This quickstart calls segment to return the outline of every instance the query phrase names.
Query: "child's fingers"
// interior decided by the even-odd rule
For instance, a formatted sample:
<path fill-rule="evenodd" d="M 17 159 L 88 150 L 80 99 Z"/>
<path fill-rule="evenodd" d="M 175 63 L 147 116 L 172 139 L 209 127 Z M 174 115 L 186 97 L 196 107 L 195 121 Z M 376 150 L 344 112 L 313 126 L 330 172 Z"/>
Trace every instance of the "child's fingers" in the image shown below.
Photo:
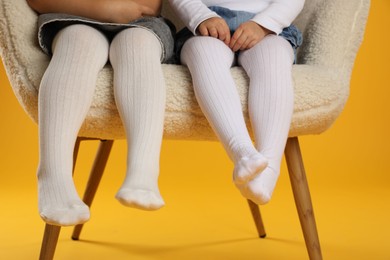
<path fill-rule="evenodd" d="M 228 27 L 223 24 L 220 24 L 217 28 L 218 32 L 218 36 L 217 38 L 222 41 L 226 44 L 229 44 L 230 40 L 230 32 Z"/>
<path fill-rule="evenodd" d="M 208 30 L 209 36 L 216 38 L 220 37 L 219 36 L 219 32 L 217 28 L 213 26 L 211 27 L 209 27 Z"/>
<path fill-rule="evenodd" d="M 250 45 L 253 41 L 253 39 L 250 39 L 248 36 L 246 39 L 240 47 L 239 51 L 240 49 L 241 51 L 245 50 L 251 48 L 249 47 Z"/>
<path fill-rule="evenodd" d="M 217 17 L 213 17 L 203 22 L 199 25 L 198 30 L 199 34 L 203 36 L 208 36 L 216 38 L 222 41 L 226 44 L 228 45 L 230 43 L 230 39 L 231 37 L 229 28 L 226 23 L 222 18 Z"/>
<path fill-rule="evenodd" d="M 202 24 L 198 27 L 198 31 L 200 35 L 205 36 L 209 36 L 208 30 L 207 27 Z"/>
<path fill-rule="evenodd" d="M 229 45 L 229 46 L 234 52 L 240 49 L 243 42 L 242 36 L 243 32 L 240 28 L 238 29 L 237 29 L 231 38 Z"/>
<path fill-rule="evenodd" d="M 255 46 L 258 42 L 257 40 L 254 40 L 250 41 L 246 47 L 246 49 L 249 49 Z"/>

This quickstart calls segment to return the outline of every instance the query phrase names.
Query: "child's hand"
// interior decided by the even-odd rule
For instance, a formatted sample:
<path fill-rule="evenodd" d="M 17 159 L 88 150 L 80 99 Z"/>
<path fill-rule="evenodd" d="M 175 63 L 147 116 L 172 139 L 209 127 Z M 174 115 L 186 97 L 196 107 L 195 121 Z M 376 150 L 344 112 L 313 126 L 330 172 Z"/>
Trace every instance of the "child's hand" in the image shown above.
<path fill-rule="evenodd" d="M 204 36 L 210 36 L 218 39 L 222 41 L 226 44 L 229 45 L 230 41 L 230 31 L 228 26 L 225 21 L 222 18 L 218 17 L 214 17 L 208 19 L 204 21 L 198 26 L 198 30 L 201 35 Z"/>
<path fill-rule="evenodd" d="M 247 21 L 249 22 L 242 23 L 237 29 L 231 38 L 230 42 L 229 47 L 235 52 L 239 50 L 244 50 L 252 48 L 255 45 L 259 42 L 267 35 L 273 32 L 263 27 L 252 21 Z"/>
<path fill-rule="evenodd" d="M 121 0 L 112 0 L 108 2 L 109 4 L 105 10 L 107 12 L 110 14 L 110 19 L 109 17 L 110 22 L 121 23 L 125 24 L 135 20 L 144 16 L 155 16 L 156 12 L 151 8 L 145 5 L 140 4 L 135 1 Z"/>
<path fill-rule="evenodd" d="M 103 22 L 128 23 L 143 16 L 156 16 L 159 14 L 161 7 L 161 0 L 151 0 L 147 1 L 143 0 L 82 0 L 84 1 L 76 0 L 59 1 L 49 0 L 44 0 L 40 1 L 36 0 L 27 0 L 29 5 L 36 11 L 39 13 L 64 13 L 81 16 L 97 20 Z"/>

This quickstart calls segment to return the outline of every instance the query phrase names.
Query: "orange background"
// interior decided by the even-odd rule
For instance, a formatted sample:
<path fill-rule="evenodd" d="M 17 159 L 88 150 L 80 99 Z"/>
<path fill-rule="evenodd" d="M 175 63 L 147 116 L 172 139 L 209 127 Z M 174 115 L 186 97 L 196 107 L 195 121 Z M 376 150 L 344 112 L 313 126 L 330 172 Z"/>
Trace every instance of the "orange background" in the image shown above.
<path fill-rule="evenodd" d="M 90 256 L 96 259 L 119 258 L 146 259 L 242 259 L 306 259 L 307 256 L 293 202 L 286 169 L 284 162 L 280 179 L 271 203 L 261 208 L 268 233 L 268 239 L 258 241 L 246 203 L 232 185 L 231 180 L 232 165 L 218 142 L 164 141 L 161 158 L 161 191 L 167 204 L 162 210 L 153 213 L 124 208 L 113 199 L 125 172 L 125 141 L 116 141 L 92 213 L 92 218 L 84 235 L 85 243 L 69 242 L 69 229 L 64 229 L 56 253 L 58 259 L 65 259 Z M 300 138 L 302 151 L 311 190 L 324 259 L 390 259 L 388 236 L 390 232 L 390 165 L 389 160 L 390 134 L 390 68 L 389 35 L 386 31 L 390 24 L 390 0 L 373 0 L 364 41 L 357 57 L 352 77 L 350 98 L 342 114 L 330 130 L 318 136 L 307 136 Z M 38 158 L 37 128 L 22 110 L 13 94 L 3 68 L 0 65 L 0 116 L 1 120 L 0 135 L 2 139 L 0 147 L 0 222 L 2 226 L 0 233 L 0 259 L 37 259 L 44 226 L 38 215 L 35 172 Z M 93 142 L 82 144 L 75 180 L 81 192 L 84 186 L 97 144 Z"/>

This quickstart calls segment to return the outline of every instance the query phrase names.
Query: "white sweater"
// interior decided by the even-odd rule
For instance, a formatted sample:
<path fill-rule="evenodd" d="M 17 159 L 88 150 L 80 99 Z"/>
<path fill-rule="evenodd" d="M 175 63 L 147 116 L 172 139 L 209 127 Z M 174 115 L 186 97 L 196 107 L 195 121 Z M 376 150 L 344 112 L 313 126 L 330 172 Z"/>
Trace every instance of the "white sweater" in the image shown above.
<path fill-rule="evenodd" d="M 286 27 L 288 27 L 302 10 L 305 0 L 169 0 L 170 3 L 173 9 L 186 26 L 195 34 L 197 28 L 201 22 L 212 17 L 219 17 L 216 13 L 209 10 L 208 6 L 218 6 L 227 8 L 233 10 L 248 11 L 246 12 L 256 13 L 255 17 L 251 20 L 268 29 L 278 34 Z"/>

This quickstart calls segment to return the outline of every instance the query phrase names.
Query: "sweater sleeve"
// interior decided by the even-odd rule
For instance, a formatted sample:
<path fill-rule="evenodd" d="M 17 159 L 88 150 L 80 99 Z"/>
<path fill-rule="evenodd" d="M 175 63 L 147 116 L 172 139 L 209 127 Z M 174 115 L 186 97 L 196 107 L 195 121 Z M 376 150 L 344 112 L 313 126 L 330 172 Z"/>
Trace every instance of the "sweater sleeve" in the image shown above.
<path fill-rule="evenodd" d="M 291 24 L 301 11 L 303 8 L 305 0 L 273 0 L 270 4 L 266 9 L 255 15 L 255 17 L 251 20 L 262 26 L 278 34 L 286 27 L 290 26 Z"/>
<path fill-rule="evenodd" d="M 196 30 L 200 23 L 210 18 L 215 17 L 220 17 L 216 13 L 212 11 L 200 0 L 168 0 L 171 6 L 174 11 L 191 32 L 197 35 Z"/>

